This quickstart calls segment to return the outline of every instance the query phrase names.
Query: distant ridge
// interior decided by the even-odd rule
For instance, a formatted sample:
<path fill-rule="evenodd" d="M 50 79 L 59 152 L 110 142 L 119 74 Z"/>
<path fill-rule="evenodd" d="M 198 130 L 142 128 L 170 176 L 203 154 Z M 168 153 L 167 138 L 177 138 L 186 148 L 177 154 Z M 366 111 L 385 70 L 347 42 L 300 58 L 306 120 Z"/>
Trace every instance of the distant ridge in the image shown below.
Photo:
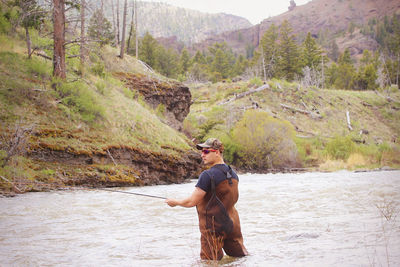
<path fill-rule="evenodd" d="M 178 41 L 182 41 L 186 44 L 190 44 L 199 42 L 209 37 L 223 32 L 246 28 L 253 26 L 247 19 L 238 16 L 222 13 L 212 14 L 184 8 L 176 7 L 165 3 L 157 2 L 138 2 L 138 30 L 140 35 L 144 35 L 148 31 L 154 38 L 165 37 L 171 37 L 176 36 Z"/>
<path fill-rule="evenodd" d="M 368 24 L 369 20 L 374 19 L 383 20 L 385 16 L 400 15 L 400 0 L 313 0 L 306 4 L 294 7 L 290 10 L 280 15 L 264 19 L 261 23 L 246 29 L 240 29 L 222 33 L 211 37 L 199 43 L 194 45 L 194 49 L 203 49 L 211 45 L 216 42 L 227 42 L 230 47 L 235 51 L 243 54 L 249 45 L 257 47 L 260 39 L 266 30 L 273 24 L 279 26 L 284 20 L 288 20 L 299 41 L 302 41 L 308 32 L 311 32 L 323 46 L 327 46 L 334 40 L 342 52 L 347 47 L 353 56 L 361 55 L 364 49 L 368 49 L 374 52 L 378 47 L 377 42 L 370 37 L 360 33 L 360 28 Z M 350 35 L 349 28 L 353 25 L 355 29 Z"/>

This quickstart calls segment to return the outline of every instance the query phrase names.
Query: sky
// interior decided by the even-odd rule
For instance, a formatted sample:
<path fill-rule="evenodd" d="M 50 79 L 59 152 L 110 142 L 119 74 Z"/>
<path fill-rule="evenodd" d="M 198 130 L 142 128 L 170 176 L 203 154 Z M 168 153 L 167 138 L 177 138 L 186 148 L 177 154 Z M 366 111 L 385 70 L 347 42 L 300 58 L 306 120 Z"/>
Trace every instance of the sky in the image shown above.
<path fill-rule="evenodd" d="M 187 8 L 209 13 L 219 13 L 221 12 L 235 15 L 243 17 L 249 20 L 254 25 L 269 17 L 278 15 L 288 11 L 288 7 L 290 4 L 290 0 L 145 0 L 143 1 L 164 2 L 175 6 Z M 297 6 L 305 4 L 312 0 L 294 0 Z"/>

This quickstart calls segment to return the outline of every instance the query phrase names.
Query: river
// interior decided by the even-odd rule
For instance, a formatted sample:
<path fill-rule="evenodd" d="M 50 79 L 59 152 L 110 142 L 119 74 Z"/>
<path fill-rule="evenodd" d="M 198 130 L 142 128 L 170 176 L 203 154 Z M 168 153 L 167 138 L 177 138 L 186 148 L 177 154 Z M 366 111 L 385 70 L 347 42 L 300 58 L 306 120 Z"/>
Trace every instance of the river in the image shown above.
<path fill-rule="evenodd" d="M 251 256 L 236 259 L 225 256 L 218 266 L 400 266 L 400 171 L 362 172 L 339 171 L 330 173 L 270 174 L 246 174 L 240 176 L 240 198 L 236 206 L 240 215 L 245 244 Z M 209 264 L 199 260 L 200 243 L 196 210 L 178 207 L 170 208 L 160 199 L 96 190 L 70 190 L 50 192 L 30 193 L 11 198 L 0 198 L 0 266 L 205 266 Z M 196 180 L 183 184 L 118 189 L 138 193 L 181 198 L 192 192 Z"/>

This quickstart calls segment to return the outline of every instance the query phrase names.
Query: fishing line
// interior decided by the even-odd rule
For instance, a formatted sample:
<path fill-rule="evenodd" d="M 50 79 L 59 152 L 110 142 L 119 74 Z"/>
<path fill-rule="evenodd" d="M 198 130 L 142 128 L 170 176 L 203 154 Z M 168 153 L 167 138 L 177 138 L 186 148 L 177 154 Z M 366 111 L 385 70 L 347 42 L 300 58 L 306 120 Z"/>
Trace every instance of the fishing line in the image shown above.
<path fill-rule="evenodd" d="M 78 187 L 68 187 L 64 188 L 54 188 L 57 190 L 72 190 L 76 189 L 81 190 L 94 190 L 92 189 L 106 191 L 111 192 L 128 194 L 141 196 L 154 198 L 163 199 L 168 199 L 165 197 L 158 196 L 154 195 L 146 194 L 141 193 L 124 191 L 111 189 L 103 188 L 96 188 Z M 13 186 L 21 193 L 23 193 L 23 191 L 16 186 L 15 185 L 14 183 L 4 177 L 0 175 L 0 179 L 1 178 L 12 185 Z M 41 185 L 46 185 L 50 187 L 55 185 L 34 181 L 36 182 L 33 183 L 37 183 Z M 19 184 L 33 185 L 32 184 L 32 183 L 20 182 Z"/>
<path fill-rule="evenodd" d="M 152 195 L 139 193 L 133 192 L 123 191 L 110 189 L 98 188 L 98 190 L 108 191 L 111 192 L 122 193 L 135 195 L 148 197 L 162 199 L 167 199 L 167 198 L 159 196 Z"/>

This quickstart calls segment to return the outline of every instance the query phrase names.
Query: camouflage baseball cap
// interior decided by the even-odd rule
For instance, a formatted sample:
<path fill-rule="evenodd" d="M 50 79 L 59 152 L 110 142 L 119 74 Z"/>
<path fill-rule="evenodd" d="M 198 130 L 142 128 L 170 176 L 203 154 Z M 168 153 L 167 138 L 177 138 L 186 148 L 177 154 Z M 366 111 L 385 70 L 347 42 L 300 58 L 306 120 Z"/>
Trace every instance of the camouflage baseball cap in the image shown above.
<path fill-rule="evenodd" d="M 210 148 L 214 149 L 219 150 L 222 152 L 223 152 L 223 145 L 221 141 L 216 138 L 210 138 L 205 141 L 205 142 L 201 144 L 197 144 L 196 147 L 198 150 L 202 150 L 204 148 Z"/>

